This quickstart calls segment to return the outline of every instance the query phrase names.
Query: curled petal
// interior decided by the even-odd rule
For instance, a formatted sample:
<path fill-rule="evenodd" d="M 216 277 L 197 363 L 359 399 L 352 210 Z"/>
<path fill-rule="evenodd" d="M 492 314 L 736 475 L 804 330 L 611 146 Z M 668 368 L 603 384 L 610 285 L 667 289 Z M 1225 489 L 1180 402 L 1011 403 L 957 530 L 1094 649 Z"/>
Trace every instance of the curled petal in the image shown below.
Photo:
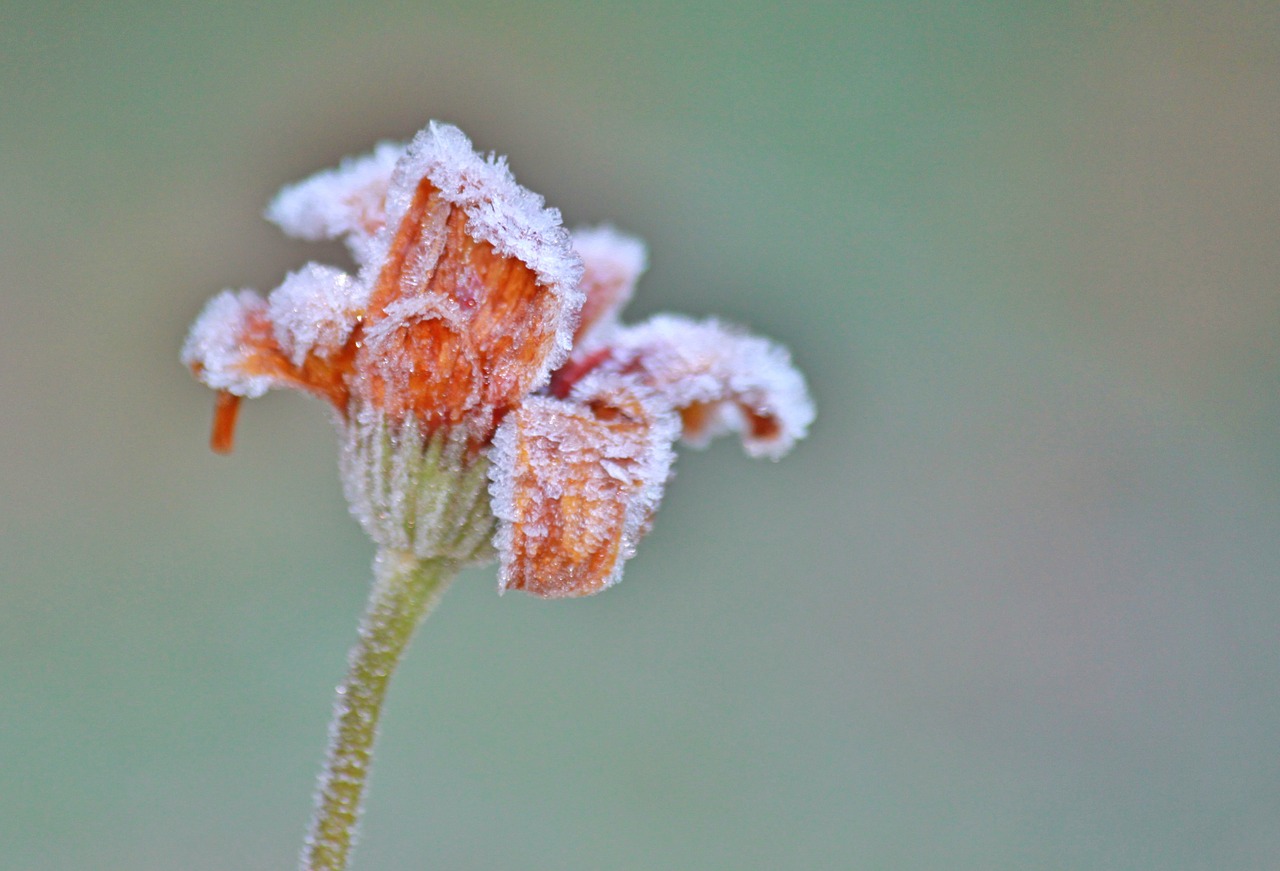
<path fill-rule="evenodd" d="M 548 598 L 583 596 L 603 590 L 620 579 L 623 563 L 633 554 L 637 542 L 647 531 L 673 462 L 672 444 L 679 428 L 678 419 L 641 386 L 629 379 L 593 379 L 584 382 L 573 401 L 533 395 L 508 415 L 495 434 L 490 454 L 492 508 L 500 523 L 496 540 L 500 556 L 500 590 L 519 589 Z"/>
<path fill-rule="evenodd" d="M 203 383 L 219 391 L 214 427 L 213 447 L 222 453 L 230 450 L 237 404 L 227 397 L 258 397 L 271 388 L 289 387 L 305 390 L 327 399 L 340 409 L 346 407 L 347 389 L 343 375 L 346 367 L 340 356 L 327 361 L 310 354 L 296 364 L 281 347 L 271 315 L 271 304 L 250 290 L 237 292 L 226 291 L 210 300 L 193 325 L 182 350 L 181 359 Z"/>
<path fill-rule="evenodd" d="M 290 386 L 295 369 L 281 351 L 274 337 L 266 301 L 250 290 L 224 292 L 210 299 L 191 328 L 181 353 L 181 361 L 207 386 L 239 396 L 252 398 L 260 396 L 273 387 Z"/>
<path fill-rule="evenodd" d="M 547 380 L 551 368 L 565 358 L 582 294 L 577 288 L 582 268 L 554 209 L 544 208 L 542 198 L 517 185 L 503 161 L 481 158 L 458 129 L 434 123 L 414 140 L 395 170 L 387 198 L 387 225 L 376 243 L 376 266 L 367 266 L 360 279 L 370 288 L 363 343 L 356 363 L 370 404 L 397 415 L 412 413 L 427 426 L 471 422 L 485 438 L 500 414 Z"/>
<path fill-rule="evenodd" d="M 404 144 L 383 142 L 369 155 L 344 160 L 337 169 L 327 170 L 283 189 L 268 207 L 266 217 L 291 236 L 313 241 L 344 238 L 358 263 L 366 263 L 371 242 L 385 224 L 385 200 L 394 166 L 405 150 Z"/>
<path fill-rule="evenodd" d="M 616 325 L 618 314 L 631 298 L 636 283 L 648 265 L 645 244 L 638 238 L 621 233 L 610 226 L 576 229 L 571 236 L 574 248 L 583 261 L 584 271 L 581 284 L 585 297 L 574 338 L 575 347 L 605 332 L 611 326 Z"/>
<path fill-rule="evenodd" d="M 739 431 L 747 454 L 777 459 L 805 434 L 815 414 L 805 382 L 784 347 L 712 320 L 700 321 L 662 314 L 636 326 L 622 328 L 611 335 L 607 350 L 594 370 L 603 373 L 633 374 L 681 413 L 684 439 L 698 446 L 727 431 Z"/>

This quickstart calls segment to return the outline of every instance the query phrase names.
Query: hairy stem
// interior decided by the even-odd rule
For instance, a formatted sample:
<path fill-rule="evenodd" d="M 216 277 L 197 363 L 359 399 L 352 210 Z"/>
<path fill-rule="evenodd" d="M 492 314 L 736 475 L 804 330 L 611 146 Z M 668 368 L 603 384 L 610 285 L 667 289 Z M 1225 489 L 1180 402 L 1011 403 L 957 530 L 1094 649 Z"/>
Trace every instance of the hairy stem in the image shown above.
<path fill-rule="evenodd" d="M 304 871 L 344 871 L 355 839 L 379 718 L 389 681 L 413 634 L 457 572 L 457 564 L 447 560 L 421 560 L 408 552 L 380 551 L 374 563 L 375 578 L 358 639 L 350 653 L 347 677 L 338 689 L 330 731 L 330 746 L 316 795 L 316 805 L 300 865 Z"/>

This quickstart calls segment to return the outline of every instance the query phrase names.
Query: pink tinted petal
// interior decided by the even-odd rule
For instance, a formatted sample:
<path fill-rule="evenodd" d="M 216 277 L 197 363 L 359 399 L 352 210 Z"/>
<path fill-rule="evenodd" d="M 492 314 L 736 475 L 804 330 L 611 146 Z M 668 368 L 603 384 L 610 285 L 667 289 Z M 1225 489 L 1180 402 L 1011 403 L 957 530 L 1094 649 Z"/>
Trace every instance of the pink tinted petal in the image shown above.
<path fill-rule="evenodd" d="M 740 432 L 745 450 L 751 455 L 776 459 L 786 453 L 795 442 L 804 436 L 815 415 L 804 379 L 796 369 L 784 347 L 712 320 L 698 321 L 671 315 L 659 315 L 642 324 L 617 330 L 608 341 L 609 356 L 597 367 L 598 371 L 633 374 L 682 414 L 685 440 L 700 446 L 715 436 L 730 431 Z"/>
<path fill-rule="evenodd" d="M 547 598 L 584 596 L 603 590 L 620 579 L 623 563 L 633 555 L 638 540 L 647 532 L 673 461 L 672 445 L 679 425 L 675 416 L 643 388 L 628 379 L 584 381 L 580 397 L 570 401 L 534 395 L 509 414 L 496 433 L 490 453 L 492 507 L 500 523 L 496 541 L 501 560 L 500 590 L 518 589 Z"/>
<path fill-rule="evenodd" d="M 621 233 L 610 226 L 576 229 L 572 235 L 573 247 L 582 259 L 585 268 L 581 285 L 585 297 L 574 338 L 575 346 L 587 341 L 616 324 L 618 314 L 631 298 L 636 282 L 647 266 L 647 255 L 644 243 L 638 238 Z"/>

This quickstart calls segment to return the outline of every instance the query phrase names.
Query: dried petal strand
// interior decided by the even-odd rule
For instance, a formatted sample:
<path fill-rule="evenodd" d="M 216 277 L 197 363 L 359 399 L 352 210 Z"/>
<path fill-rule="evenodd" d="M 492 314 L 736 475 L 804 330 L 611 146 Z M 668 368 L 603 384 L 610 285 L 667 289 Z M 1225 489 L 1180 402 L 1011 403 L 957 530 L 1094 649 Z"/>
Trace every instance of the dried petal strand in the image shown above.
<path fill-rule="evenodd" d="M 215 406 L 212 430 L 210 440 L 210 447 L 215 453 L 226 454 L 231 452 L 234 442 L 234 432 L 242 397 L 236 395 L 223 390 L 216 392 Z"/>
<path fill-rule="evenodd" d="M 490 455 L 492 506 L 499 520 L 500 590 L 518 589 L 547 598 L 583 596 L 603 590 L 619 579 L 624 561 L 633 555 L 637 542 L 648 529 L 673 461 L 672 446 L 679 422 L 640 386 L 625 381 L 609 385 L 601 381 L 586 401 L 565 401 L 547 397 L 530 397 L 504 421 L 495 436 Z"/>

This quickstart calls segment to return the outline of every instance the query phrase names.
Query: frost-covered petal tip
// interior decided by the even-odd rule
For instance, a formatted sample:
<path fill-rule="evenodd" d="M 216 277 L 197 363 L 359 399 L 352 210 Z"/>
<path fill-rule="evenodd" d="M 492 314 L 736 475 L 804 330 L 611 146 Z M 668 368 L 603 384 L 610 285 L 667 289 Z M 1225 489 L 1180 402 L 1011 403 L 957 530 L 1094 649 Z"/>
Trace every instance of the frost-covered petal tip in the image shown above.
<path fill-rule="evenodd" d="M 265 216 L 289 235 L 311 241 L 344 238 L 358 262 L 365 262 L 369 243 L 385 223 L 385 198 L 395 164 L 404 153 L 405 146 L 399 143 L 383 142 L 367 155 L 343 160 L 338 168 L 324 171 L 282 189 L 267 209 Z"/>
<path fill-rule="evenodd" d="M 263 395 L 270 389 L 285 384 L 276 364 L 277 349 L 272 336 L 266 301 L 251 290 L 231 291 L 227 290 L 210 299 L 192 326 L 183 347 L 180 358 L 206 386 L 251 399 Z"/>
<path fill-rule="evenodd" d="M 309 354 L 327 358 L 342 349 L 362 315 L 367 302 L 367 290 L 342 270 L 312 263 L 289 275 L 268 297 L 268 308 L 274 335 L 281 349 L 297 367 L 302 365 Z"/>
<path fill-rule="evenodd" d="M 697 321 L 677 315 L 658 315 L 638 325 L 622 327 L 612 333 L 605 349 L 590 352 L 581 362 L 583 370 L 616 375 L 633 374 L 681 414 L 684 440 L 699 447 L 721 433 L 739 432 L 748 455 L 778 459 L 805 435 L 814 417 L 814 407 L 804 380 L 783 346 L 714 320 Z"/>
<path fill-rule="evenodd" d="M 575 229 L 571 235 L 574 248 L 583 261 L 584 269 L 581 285 L 585 296 L 574 338 L 575 345 L 587 342 L 616 323 L 618 314 L 631 298 L 637 281 L 647 267 L 647 253 L 645 244 L 639 238 L 622 233 L 609 225 Z"/>

